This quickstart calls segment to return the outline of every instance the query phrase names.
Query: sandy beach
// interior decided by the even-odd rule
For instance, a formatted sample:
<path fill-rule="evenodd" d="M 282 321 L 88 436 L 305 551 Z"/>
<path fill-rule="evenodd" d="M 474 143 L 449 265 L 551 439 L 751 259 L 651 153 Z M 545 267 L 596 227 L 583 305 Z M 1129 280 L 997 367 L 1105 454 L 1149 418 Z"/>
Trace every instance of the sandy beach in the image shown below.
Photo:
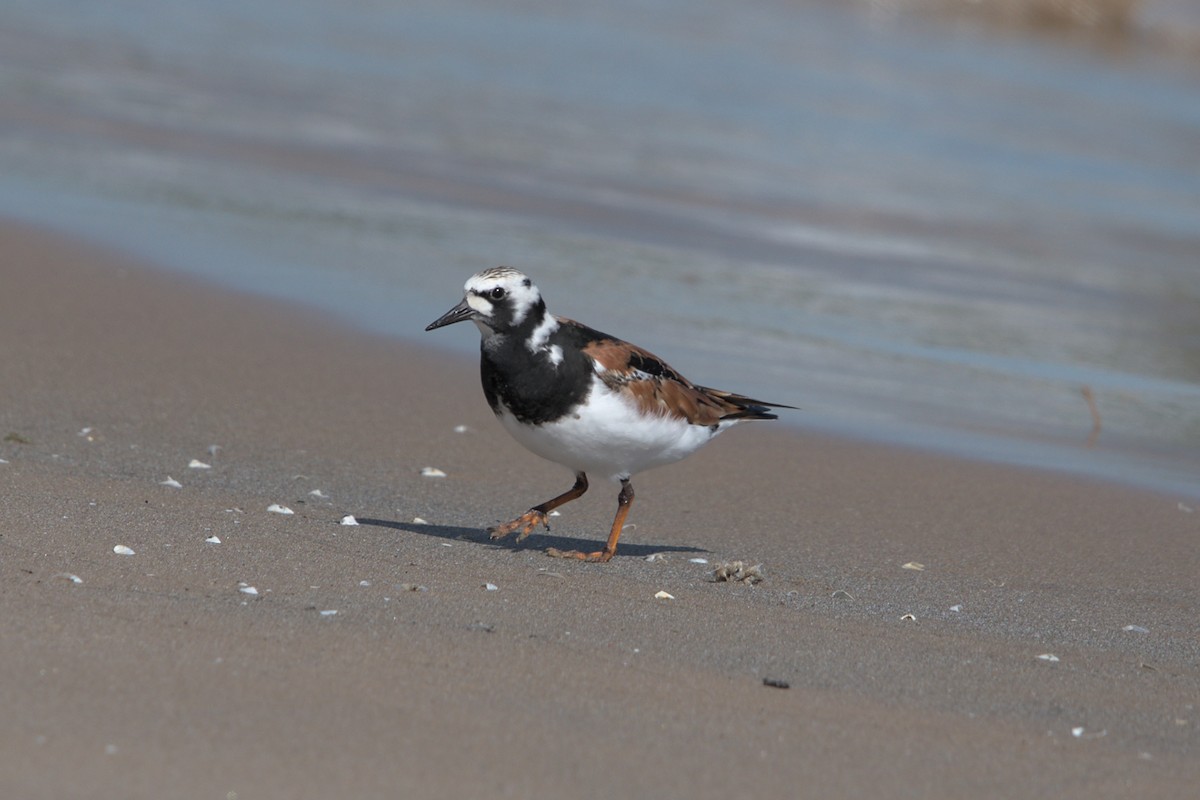
<path fill-rule="evenodd" d="M 0 796 L 11 798 L 642 797 L 1189 797 L 1200 783 L 1200 505 L 1185 498 L 830 438 L 771 423 L 741 426 L 684 463 L 639 477 L 631 527 L 611 564 L 569 563 L 545 557 L 544 547 L 585 548 L 603 540 L 617 491 L 601 483 L 556 519 L 553 531 L 518 544 L 489 542 L 483 529 L 569 487 L 570 475 L 520 449 L 490 417 L 472 360 L 372 337 L 313 313 L 187 281 L 51 233 L 0 223 L 0 652 Z M 758 585 L 714 581 L 714 567 L 734 560 L 763 565 Z M 696 381 L 723 387 L 719 362 Z M 411 321 L 416 331 L 445 309 Z"/>

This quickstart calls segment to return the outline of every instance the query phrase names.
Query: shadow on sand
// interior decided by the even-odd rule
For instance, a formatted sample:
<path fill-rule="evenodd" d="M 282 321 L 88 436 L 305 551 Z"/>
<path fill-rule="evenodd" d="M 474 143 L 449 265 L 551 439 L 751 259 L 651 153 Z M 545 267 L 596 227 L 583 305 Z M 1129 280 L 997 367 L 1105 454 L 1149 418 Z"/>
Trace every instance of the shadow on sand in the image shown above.
<path fill-rule="evenodd" d="M 577 550 L 590 551 L 603 549 L 604 541 L 588 542 L 536 532 L 518 544 L 512 536 L 501 540 L 491 540 L 486 529 L 405 522 L 368 518 L 358 518 L 359 524 L 387 528 L 447 540 L 468 541 L 498 549 L 516 550 L 557 548 L 563 550 Z M 617 550 L 617 557 L 627 556 L 644 558 L 655 553 L 708 553 L 702 548 L 687 546 L 642 544 L 621 542 Z"/>

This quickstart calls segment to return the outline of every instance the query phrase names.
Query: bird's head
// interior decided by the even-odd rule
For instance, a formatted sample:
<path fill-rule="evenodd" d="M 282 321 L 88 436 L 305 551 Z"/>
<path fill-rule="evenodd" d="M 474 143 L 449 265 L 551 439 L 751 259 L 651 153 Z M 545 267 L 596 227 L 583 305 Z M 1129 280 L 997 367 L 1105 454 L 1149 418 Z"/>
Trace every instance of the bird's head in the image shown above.
<path fill-rule="evenodd" d="M 465 284 L 463 300 L 425 328 L 428 331 L 466 320 L 474 321 L 484 336 L 508 333 L 527 325 L 536 325 L 545 314 L 545 306 L 538 289 L 527 276 L 515 269 L 501 266 L 484 270 L 472 276 Z"/>

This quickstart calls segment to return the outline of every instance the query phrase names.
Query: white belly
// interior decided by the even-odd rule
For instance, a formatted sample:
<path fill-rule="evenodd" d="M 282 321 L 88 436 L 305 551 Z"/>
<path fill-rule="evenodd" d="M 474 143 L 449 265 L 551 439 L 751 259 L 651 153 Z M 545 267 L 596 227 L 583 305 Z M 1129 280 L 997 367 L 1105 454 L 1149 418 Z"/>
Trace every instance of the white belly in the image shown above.
<path fill-rule="evenodd" d="M 693 425 L 679 419 L 663 416 L 646 416 L 639 412 L 634 404 L 608 388 L 597 378 L 593 378 L 593 385 L 586 403 L 561 420 L 536 426 L 521 424 L 506 409 L 499 417 L 509 433 L 526 448 L 545 459 L 561 464 L 576 472 L 581 471 L 618 480 L 650 468 L 674 462 L 694 452 L 718 432 L 707 426 Z"/>

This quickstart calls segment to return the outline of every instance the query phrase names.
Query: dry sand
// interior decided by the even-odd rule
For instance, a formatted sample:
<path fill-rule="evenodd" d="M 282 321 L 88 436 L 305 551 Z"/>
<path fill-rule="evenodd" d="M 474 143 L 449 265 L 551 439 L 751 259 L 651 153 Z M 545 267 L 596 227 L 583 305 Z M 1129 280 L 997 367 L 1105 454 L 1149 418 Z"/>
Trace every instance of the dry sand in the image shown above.
<path fill-rule="evenodd" d="M 489 416 L 471 361 L 361 334 L 314 314 L 198 285 L 48 234 L 0 224 L 0 594 L 0 798 L 655 797 L 1186 797 L 1200 785 L 1200 514 L 1187 499 L 801 433 L 777 423 L 746 424 L 685 463 L 639 477 L 632 521 L 616 558 L 606 566 L 548 559 L 540 548 L 589 546 L 602 540 L 617 491 L 602 483 L 524 546 L 489 542 L 483 529 L 567 488 L 571 476 L 519 449 Z M 713 565 L 735 559 L 762 564 L 767 580 L 755 586 L 712 581 Z M 720 363 L 698 379 L 720 386 Z M 273 502 L 293 508 L 290 517 L 266 511 Z M 444 469 L 446 478 L 422 477 L 423 466 Z"/>

